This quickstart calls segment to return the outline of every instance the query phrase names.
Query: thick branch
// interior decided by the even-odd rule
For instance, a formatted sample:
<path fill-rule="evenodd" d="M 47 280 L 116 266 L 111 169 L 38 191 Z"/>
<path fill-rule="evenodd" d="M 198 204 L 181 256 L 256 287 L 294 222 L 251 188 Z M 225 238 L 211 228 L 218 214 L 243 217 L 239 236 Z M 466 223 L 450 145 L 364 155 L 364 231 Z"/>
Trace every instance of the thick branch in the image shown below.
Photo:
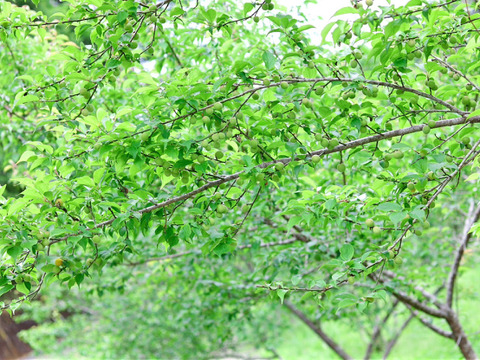
<path fill-rule="evenodd" d="M 441 309 L 437 310 L 421 302 L 414 298 L 399 290 L 394 289 L 390 289 L 390 291 L 394 297 L 404 304 L 409 305 L 416 309 L 434 317 L 441 318 L 446 318 L 448 315 L 448 311 Z M 375 281 L 383 284 L 385 281 L 380 277 L 371 272 L 368 276 Z"/>
<path fill-rule="evenodd" d="M 471 211 L 465 222 L 465 225 L 460 244 L 456 251 L 454 261 L 452 265 L 451 270 L 448 277 L 446 286 L 447 294 L 447 299 L 446 303 L 449 308 L 453 307 L 452 306 L 454 289 L 459 267 L 464 253 L 473 234 L 470 231 L 475 222 L 477 222 L 480 216 L 480 203 L 478 203 L 476 209 L 473 211 Z"/>
<path fill-rule="evenodd" d="M 298 318 L 303 322 L 321 338 L 338 356 L 345 360 L 352 360 L 353 358 L 348 355 L 345 350 L 332 340 L 327 334 L 323 332 L 321 328 L 315 325 L 312 321 L 307 318 L 303 312 L 302 312 L 291 303 L 287 300 L 285 300 L 284 305 Z"/>
<path fill-rule="evenodd" d="M 419 315 L 419 313 L 410 306 L 409 306 L 405 304 L 412 314 L 412 316 L 417 317 L 420 322 L 429 329 L 443 337 L 449 338 L 450 339 L 454 339 L 453 334 L 442 329 L 438 327 L 429 321 Z"/>
<path fill-rule="evenodd" d="M 437 296 L 427 291 L 421 287 L 419 286 L 414 286 L 414 289 L 420 292 L 424 297 L 428 299 L 435 305 L 439 308 L 442 308 L 443 304 L 438 300 Z M 405 277 L 401 276 L 398 275 L 391 271 L 387 270 L 383 270 L 383 274 L 388 277 L 392 279 L 397 279 L 403 281 L 407 281 Z"/>
<path fill-rule="evenodd" d="M 316 155 L 323 156 L 329 154 L 341 152 L 353 148 L 371 143 L 375 143 L 384 140 L 422 131 L 424 125 L 416 125 L 408 128 L 395 130 L 363 138 L 339 145 L 332 149 L 324 149 L 311 152 L 311 156 Z M 152 212 L 161 208 L 164 208 L 172 204 L 189 199 L 209 189 L 237 179 L 243 173 L 242 171 L 231 175 L 225 176 L 217 180 L 208 183 L 192 191 L 182 195 L 174 197 L 165 201 L 145 208 L 137 211 L 138 214 L 142 214 Z M 458 125 L 466 123 L 480 123 L 480 116 L 476 116 L 467 120 L 463 117 L 452 119 L 436 121 L 434 128 L 438 128 Z M 292 158 L 283 158 L 278 160 L 264 163 L 257 166 L 260 168 L 266 168 L 277 162 L 287 164 L 291 162 Z M 91 231 L 96 229 L 105 227 L 113 223 L 116 219 L 111 219 L 100 223 L 93 227 L 86 231 Z M 73 236 L 77 236 L 83 233 L 78 233 L 70 234 L 58 239 L 51 241 L 53 243 L 65 240 Z"/>
<path fill-rule="evenodd" d="M 182 257 L 187 255 L 196 254 L 201 254 L 201 251 L 190 250 L 192 251 L 188 251 L 175 254 L 167 255 L 159 257 L 155 257 L 146 259 L 139 262 L 125 264 L 131 266 L 135 266 L 143 264 L 149 262 L 154 261 L 159 262 L 163 261 Z M 292 239 L 283 241 L 266 243 L 262 243 L 258 246 L 261 248 L 265 248 L 286 245 L 288 245 L 300 241 L 296 238 Z M 252 248 L 253 245 L 249 244 L 244 245 L 240 245 L 235 249 L 239 250 Z"/>
<path fill-rule="evenodd" d="M 393 348 L 396 344 L 402 332 L 403 332 L 414 317 L 413 313 L 402 325 L 387 345 L 382 359 L 386 360 Z"/>
<path fill-rule="evenodd" d="M 364 357 L 364 360 L 368 360 L 371 356 L 376 342 L 381 333 L 382 328 L 386 323 L 400 302 L 397 298 L 387 313 L 381 320 L 376 323 L 369 343 Z"/>

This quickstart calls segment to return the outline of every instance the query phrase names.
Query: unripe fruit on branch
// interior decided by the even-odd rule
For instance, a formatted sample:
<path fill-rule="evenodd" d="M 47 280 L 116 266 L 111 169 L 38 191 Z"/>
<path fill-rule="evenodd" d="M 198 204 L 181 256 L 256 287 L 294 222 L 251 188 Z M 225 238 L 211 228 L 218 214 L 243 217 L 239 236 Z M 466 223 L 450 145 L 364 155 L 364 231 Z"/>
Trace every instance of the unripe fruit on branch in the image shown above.
<path fill-rule="evenodd" d="M 365 223 L 369 228 L 370 228 L 374 227 L 374 223 L 375 224 L 373 219 L 370 218 L 366 220 Z"/>
<path fill-rule="evenodd" d="M 79 94 L 85 98 L 88 99 L 90 97 L 90 93 L 87 89 L 83 87 L 83 88 L 80 89 Z"/>
<path fill-rule="evenodd" d="M 404 157 L 404 153 L 400 150 L 395 151 L 392 155 L 394 158 L 398 159 L 402 159 Z"/>
<path fill-rule="evenodd" d="M 54 263 L 56 267 L 57 266 L 59 267 L 63 266 L 64 262 L 64 260 L 60 258 L 57 258 Z"/>

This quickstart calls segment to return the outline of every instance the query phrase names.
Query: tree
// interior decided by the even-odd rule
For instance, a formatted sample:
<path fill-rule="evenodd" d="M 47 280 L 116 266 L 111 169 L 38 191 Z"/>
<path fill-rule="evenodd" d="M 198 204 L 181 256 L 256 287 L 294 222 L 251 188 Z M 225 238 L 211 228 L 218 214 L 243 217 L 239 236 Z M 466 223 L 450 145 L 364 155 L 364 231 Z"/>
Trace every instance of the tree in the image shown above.
<path fill-rule="evenodd" d="M 480 205 L 476 196 L 478 173 L 478 77 L 476 4 L 461 0 L 434 2 L 413 0 L 400 7 L 376 7 L 368 0 L 337 11 L 337 15 L 352 14 L 356 20 L 334 20 L 317 37 L 301 12 L 292 15 L 268 0 L 239 5 L 233 1 L 201 3 L 169 0 L 158 2 L 72 0 L 67 11 L 49 16 L 3 2 L 0 15 L 2 109 L 1 114 L 3 161 L 12 185 L 21 186 L 21 193 L 0 197 L 1 294 L 17 297 L 1 307 L 11 313 L 43 292 L 64 297 L 63 289 L 78 287 L 80 302 L 70 298 L 69 311 L 93 316 L 111 316 L 107 328 L 113 331 L 113 339 L 128 335 L 130 340 L 112 350 L 108 343 L 85 343 L 82 348 L 108 356 L 145 356 L 198 357 L 227 356 L 247 345 L 270 346 L 271 333 L 287 326 L 279 317 L 289 312 L 308 326 L 339 356 L 345 359 L 355 357 L 319 326 L 326 318 L 362 325 L 369 338 L 365 345 L 366 359 L 381 350 L 387 357 L 402 330 L 416 317 L 427 328 L 444 337 L 467 359 L 476 359 L 475 346 L 454 305 L 455 284 L 468 246 L 477 235 Z M 395 337 L 382 343 L 381 331 L 396 325 L 388 322 L 402 308 L 410 314 Z M 94 292 L 116 302 L 119 290 L 128 294 L 108 311 L 82 296 Z M 143 324 L 141 336 L 115 332 L 127 328 L 139 313 Z M 54 29 L 60 24 L 73 30 L 78 40 L 74 42 Z M 135 288 L 159 299 L 149 306 Z M 173 330 L 181 332 L 183 341 L 177 344 L 170 336 Z"/>

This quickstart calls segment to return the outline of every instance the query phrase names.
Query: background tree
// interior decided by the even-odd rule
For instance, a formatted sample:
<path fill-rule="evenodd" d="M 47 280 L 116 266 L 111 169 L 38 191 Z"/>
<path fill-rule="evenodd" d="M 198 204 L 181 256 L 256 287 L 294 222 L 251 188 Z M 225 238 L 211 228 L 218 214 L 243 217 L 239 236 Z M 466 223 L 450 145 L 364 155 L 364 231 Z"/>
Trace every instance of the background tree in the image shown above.
<path fill-rule="evenodd" d="M 108 334 L 108 339 L 50 345 L 65 328 L 60 321 L 51 337 L 26 335 L 39 346 L 75 347 L 86 356 L 222 357 L 257 347 L 277 357 L 275 334 L 288 330 L 287 311 L 310 327 L 341 359 L 390 353 L 401 332 L 414 318 L 444 338 L 466 358 L 475 359 L 474 328 L 466 328 L 454 300 L 458 274 L 469 243 L 478 233 L 479 205 L 475 197 L 478 177 L 478 88 L 477 18 L 473 4 L 459 0 L 435 3 L 413 0 L 401 7 L 373 7 L 371 1 L 356 2 L 336 15 L 354 14 L 355 21 L 334 20 L 316 36 L 312 26 L 304 23 L 302 13 L 287 13 L 269 1 L 239 4 L 229 1 L 209 3 L 166 1 L 150 4 L 131 1 L 72 1 L 67 11 L 49 16 L 3 2 L 0 15 L 1 64 L 2 110 L 4 161 L 12 183 L 22 188 L 20 196 L 4 193 L 0 215 L 2 276 L 0 294 L 18 295 L 1 306 L 10 313 L 42 292 L 41 302 L 32 305 L 38 321 L 53 315 L 36 307 L 75 318 L 72 333 L 88 330 L 95 334 Z M 323 329 L 323 322 L 344 322 L 365 334 L 361 347 L 353 350 Z M 72 29 L 78 40 L 74 42 L 54 29 L 60 25 Z M 78 301 L 63 293 L 78 286 Z M 128 330 L 134 319 L 140 319 L 139 332 Z"/>

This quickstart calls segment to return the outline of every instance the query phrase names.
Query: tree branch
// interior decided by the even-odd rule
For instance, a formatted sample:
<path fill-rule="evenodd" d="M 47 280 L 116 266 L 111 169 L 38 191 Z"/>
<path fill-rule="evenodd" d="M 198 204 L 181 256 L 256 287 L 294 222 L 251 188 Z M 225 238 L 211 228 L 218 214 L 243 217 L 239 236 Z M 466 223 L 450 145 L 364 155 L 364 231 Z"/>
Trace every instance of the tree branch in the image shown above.
<path fill-rule="evenodd" d="M 445 318 L 448 316 L 448 312 L 444 309 L 434 309 L 401 291 L 399 290 L 390 289 L 391 294 L 396 298 L 403 303 L 411 306 L 414 308 L 434 317 L 441 318 Z M 380 277 L 371 272 L 368 276 L 376 282 L 384 284 L 386 282 Z"/>
<path fill-rule="evenodd" d="M 306 315 L 297 308 L 290 302 L 288 300 L 284 300 L 284 305 L 298 318 L 303 322 L 321 338 L 338 356 L 345 360 L 353 360 L 353 358 L 345 352 L 345 350 L 332 340 L 327 334 L 323 332 L 321 328 L 317 326 L 310 320 L 306 316 Z"/>
<path fill-rule="evenodd" d="M 446 287 L 447 293 L 447 298 L 446 303 L 449 308 L 453 307 L 452 306 L 453 300 L 453 295 L 454 289 L 459 267 L 464 253 L 473 234 L 470 231 L 475 222 L 477 222 L 480 216 L 480 203 L 478 203 L 475 210 L 471 209 L 465 221 L 465 224 L 460 244 L 456 251 L 454 261 L 451 268 L 447 281 Z"/>
<path fill-rule="evenodd" d="M 400 328 L 392 338 L 387 345 L 384 352 L 383 359 L 385 360 L 389 355 L 393 348 L 396 344 L 402 332 L 403 332 L 414 317 L 413 313 L 402 325 Z"/>
<path fill-rule="evenodd" d="M 332 149 L 323 149 L 311 152 L 311 156 L 316 155 L 323 156 L 329 154 L 341 152 L 345 150 L 391 138 L 398 137 L 413 133 L 422 131 L 424 125 L 416 125 L 408 128 L 395 130 L 359 139 L 337 146 Z M 158 209 L 166 207 L 170 205 L 193 197 L 209 189 L 239 178 L 243 171 L 234 174 L 226 176 L 214 181 L 208 183 L 192 191 L 182 195 L 174 197 L 160 203 L 135 211 L 139 214 L 152 212 Z M 437 121 L 434 128 L 453 126 L 468 123 L 480 123 L 480 116 L 476 116 L 467 120 L 465 117 Z M 287 164 L 294 160 L 300 160 L 297 158 L 284 158 L 273 161 L 263 163 L 257 166 L 262 169 L 270 166 L 278 162 Z M 116 219 L 111 219 L 98 224 L 86 230 L 89 231 L 105 227 L 113 223 Z M 52 243 L 66 240 L 71 237 L 83 234 L 83 232 L 79 232 L 64 236 L 64 237 L 52 240 Z M 445 182 L 442 189 L 449 182 Z M 472 149 L 473 151 L 476 147 L 475 145 Z M 430 200 L 434 199 L 435 195 Z M 458 173 L 459 170 L 453 174 Z"/>
<path fill-rule="evenodd" d="M 382 328 L 386 323 L 400 302 L 396 298 L 393 304 L 387 313 L 381 320 L 376 323 L 369 343 L 364 357 L 364 360 L 366 360 L 370 359 L 373 351 L 374 346 L 377 340 L 380 335 Z"/>
<path fill-rule="evenodd" d="M 454 339 L 454 338 L 453 334 L 442 329 L 434 325 L 429 321 L 419 315 L 419 313 L 410 306 L 406 304 L 405 305 L 409 310 L 412 314 L 412 316 L 417 317 L 418 319 L 422 324 L 436 333 L 442 336 L 450 339 Z"/>

